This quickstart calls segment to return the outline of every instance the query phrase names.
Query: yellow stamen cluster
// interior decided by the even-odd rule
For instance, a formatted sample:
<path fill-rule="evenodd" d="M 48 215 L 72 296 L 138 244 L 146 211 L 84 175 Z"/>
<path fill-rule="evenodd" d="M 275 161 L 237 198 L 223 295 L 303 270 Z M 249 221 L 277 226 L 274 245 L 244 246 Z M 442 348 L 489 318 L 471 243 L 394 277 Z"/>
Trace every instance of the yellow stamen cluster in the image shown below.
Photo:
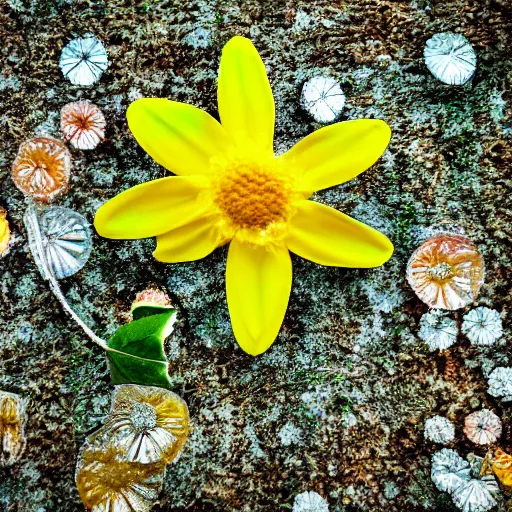
<path fill-rule="evenodd" d="M 245 241 L 261 245 L 276 243 L 286 235 L 288 222 L 294 212 L 293 203 L 298 198 L 296 178 L 278 157 L 266 157 L 255 155 L 218 157 L 212 162 L 213 190 L 213 202 L 219 214 L 221 234 L 224 239 L 240 238 Z"/>

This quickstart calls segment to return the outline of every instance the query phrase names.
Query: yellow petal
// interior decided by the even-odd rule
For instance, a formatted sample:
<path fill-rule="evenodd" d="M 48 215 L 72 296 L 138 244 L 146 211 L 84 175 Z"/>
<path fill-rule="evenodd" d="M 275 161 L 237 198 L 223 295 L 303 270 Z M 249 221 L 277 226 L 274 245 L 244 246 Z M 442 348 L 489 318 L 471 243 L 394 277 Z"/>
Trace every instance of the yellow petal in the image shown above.
<path fill-rule="evenodd" d="M 383 153 L 389 142 L 391 134 L 390 128 L 384 121 L 364 119 L 338 123 L 319 129 L 303 139 L 282 156 L 283 160 L 304 170 L 303 183 L 305 191 L 312 192 L 343 183 L 350 180 L 373 165 Z"/>
<path fill-rule="evenodd" d="M 218 105 L 221 122 L 237 145 L 251 149 L 256 149 L 265 153 L 273 154 L 273 140 L 275 117 L 275 109 L 273 96 L 264 65 L 256 49 L 250 40 L 236 35 L 224 47 L 221 58 L 218 82 Z"/>
<path fill-rule="evenodd" d="M 232 144 L 231 140 L 224 129 L 215 119 L 205 112 L 193 106 L 165 99 L 153 98 L 138 99 L 130 105 L 127 111 L 127 117 L 129 128 L 143 149 L 158 163 L 174 173 L 179 175 L 208 174 L 210 170 L 210 161 L 212 157 L 227 150 Z"/>
<path fill-rule="evenodd" d="M 184 224 L 203 214 L 208 207 L 202 200 L 201 193 L 209 184 L 209 179 L 203 176 L 185 176 L 183 177 L 167 177 L 138 185 L 121 193 L 101 206 L 95 216 L 94 224 L 97 231 L 101 236 L 116 239 L 133 239 L 144 238 L 159 235 Z"/>
<path fill-rule="evenodd" d="M 376 230 L 330 207 L 310 201 L 300 201 L 298 210 L 291 221 L 290 233 L 287 242 L 289 250 L 298 255 L 321 265 L 360 268 L 376 267 L 381 265 L 389 259 L 393 252 L 393 246 L 387 237 Z"/>
<path fill-rule="evenodd" d="M 192 261 L 204 258 L 220 245 L 220 240 L 214 222 L 215 219 L 210 216 L 205 216 L 195 220 L 176 229 L 170 231 L 157 237 L 157 246 L 153 256 L 159 261 L 168 263 L 172 263 Z"/>
<path fill-rule="evenodd" d="M 235 239 L 231 243 L 228 254 L 226 273 L 227 300 L 234 334 L 237 341 L 241 348 L 250 355 L 257 355 L 263 353 L 271 346 L 277 336 L 283 321 L 287 307 L 292 284 L 292 267 L 291 260 L 288 250 L 283 247 L 270 252 L 264 247 L 247 244 L 239 242 Z"/>

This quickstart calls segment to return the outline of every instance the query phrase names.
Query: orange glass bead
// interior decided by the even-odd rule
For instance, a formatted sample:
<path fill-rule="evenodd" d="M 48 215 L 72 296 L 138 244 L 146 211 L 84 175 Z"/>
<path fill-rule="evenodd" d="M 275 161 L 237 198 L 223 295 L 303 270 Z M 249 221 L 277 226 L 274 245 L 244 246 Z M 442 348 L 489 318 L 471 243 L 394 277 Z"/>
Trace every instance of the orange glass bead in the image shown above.
<path fill-rule="evenodd" d="M 4 209 L 0 207 L 0 257 L 4 255 L 8 248 L 10 240 L 10 231 L 9 224 L 7 220 L 7 213 Z"/>
<path fill-rule="evenodd" d="M 493 456 L 490 457 L 490 466 L 493 472 L 496 476 L 505 489 L 510 491 L 512 488 L 512 456 L 508 454 L 501 449 L 497 448 Z"/>
<path fill-rule="evenodd" d="M 67 104 L 62 108 L 61 115 L 61 129 L 65 140 L 70 142 L 73 146 L 79 149 L 86 150 L 93 149 L 104 139 L 106 122 L 103 114 L 97 106 L 91 103 L 84 101 L 80 101 Z"/>
<path fill-rule="evenodd" d="M 38 137 L 22 143 L 12 167 L 12 177 L 17 187 L 25 194 L 39 201 L 49 203 L 67 189 L 71 170 L 71 156 L 65 145 L 54 139 L 46 137 Z"/>
<path fill-rule="evenodd" d="M 407 280 L 418 297 L 430 307 L 452 310 L 460 309 L 475 300 L 484 281 L 484 262 L 476 246 L 466 237 L 453 234 L 440 234 L 429 239 L 414 252 L 407 265 Z"/>

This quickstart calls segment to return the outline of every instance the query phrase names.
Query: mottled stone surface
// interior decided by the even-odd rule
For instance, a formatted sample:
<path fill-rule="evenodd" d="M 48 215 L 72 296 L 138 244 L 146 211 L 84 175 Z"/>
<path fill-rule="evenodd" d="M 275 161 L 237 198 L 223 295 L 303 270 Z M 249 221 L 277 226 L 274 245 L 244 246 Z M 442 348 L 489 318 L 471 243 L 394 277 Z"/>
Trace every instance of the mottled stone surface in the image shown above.
<path fill-rule="evenodd" d="M 316 127 L 299 107 L 303 81 L 317 74 L 329 74 L 339 80 L 348 100 L 342 118 L 378 117 L 388 121 L 394 132 L 389 149 L 372 169 L 349 183 L 317 194 L 315 199 L 340 209 L 388 234 L 397 247 L 392 260 L 379 270 L 327 269 L 294 257 L 294 282 L 290 305 L 279 339 L 266 354 L 255 359 L 240 352 L 231 334 L 224 290 L 225 248 L 198 262 L 172 266 L 155 262 L 150 255 L 155 241 L 106 241 L 96 236 L 91 259 L 79 274 L 63 282 L 64 291 L 83 318 L 104 338 L 122 324 L 135 293 L 152 283 L 166 287 L 179 311 L 179 323 L 166 344 L 174 388 L 189 403 L 194 433 L 181 457 L 168 471 L 159 511 L 289 511 L 297 494 L 312 489 L 328 499 L 331 511 L 453 511 L 449 496 L 437 492 L 430 480 L 430 457 L 436 448 L 423 437 L 424 419 L 438 414 L 449 418 L 456 426 L 455 448 L 463 457 L 473 450 L 481 456 L 485 450 L 471 445 L 461 434 L 464 416 L 482 407 L 493 409 L 505 423 L 501 446 L 509 450 L 512 409 L 486 394 L 486 378 L 495 366 L 509 366 L 512 266 L 511 152 L 512 8 L 507 0 L 392 1 L 388 0 L 245 1 L 227 0 L 140 1 L 0 0 L 0 204 L 7 208 L 15 242 L 6 258 L 0 261 L 0 389 L 21 394 L 29 400 L 28 445 L 21 461 L 11 468 L 0 468 L 0 510 L 11 512 L 72 512 L 82 510 L 73 481 L 76 454 L 87 433 L 102 423 L 112 390 L 104 356 L 67 317 L 41 278 L 28 251 L 22 216 L 27 203 L 10 179 L 8 171 L 21 141 L 38 134 L 58 135 L 59 110 L 68 102 L 88 98 L 104 110 L 108 122 L 107 140 L 92 152 L 72 150 L 74 171 L 69 192 L 57 204 L 75 209 L 91 221 L 97 207 L 118 192 L 166 173 L 139 148 L 127 128 L 124 113 L 131 100 L 144 96 L 163 96 L 194 104 L 216 115 L 216 76 L 221 47 L 234 34 L 250 36 L 263 56 L 275 93 L 277 108 L 276 146 L 281 153 Z M 474 347 L 461 335 L 457 343 L 442 353 L 430 353 L 417 335 L 420 316 L 428 310 L 407 286 L 404 271 L 407 258 L 436 222 L 455 221 L 480 248 L 487 263 L 487 277 L 477 303 L 500 311 L 505 333 L 497 347 Z M 478 74 L 461 89 L 441 85 L 424 68 L 423 43 L 436 32 L 448 30 L 464 34 L 478 51 Z M 62 77 L 58 64 L 61 49 L 71 38 L 92 32 L 105 43 L 112 64 L 99 82 L 90 88 L 74 87 Z M 451 313 L 460 325 L 463 312 Z"/>

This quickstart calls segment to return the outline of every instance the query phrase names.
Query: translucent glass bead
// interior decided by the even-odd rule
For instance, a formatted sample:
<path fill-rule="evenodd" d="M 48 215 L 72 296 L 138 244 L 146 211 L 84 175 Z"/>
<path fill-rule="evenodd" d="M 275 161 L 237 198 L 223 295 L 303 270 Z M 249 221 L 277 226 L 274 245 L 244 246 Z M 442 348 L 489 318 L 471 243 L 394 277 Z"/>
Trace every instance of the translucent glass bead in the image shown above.
<path fill-rule="evenodd" d="M 106 123 L 104 115 L 98 107 L 91 103 L 84 101 L 80 101 L 67 104 L 61 109 L 61 130 L 65 140 L 70 142 L 73 146 L 79 149 L 86 150 L 94 149 L 105 137 L 105 129 Z"/>
<path fill-rule="evenodd" d="M 38 219 L 41 238 L 46 260 L 57 279 L 63 279 L 76 273 L 86 264 L 92 249 L 92 234 L 87 220 L 81 215 L 70 209 L 62 207 L 50 207 L 42 212 Z"/>
<path fill-rule="evenodd" d="M 62 52 L 59 64 L 61 68 L 63 75 L 70 80 L 72 84 L 84 86 L 91 85 L 99 80 L 100 76 L 108 67 L 108 57 L 104 46 L 95 36 L 88 36 L 87 37 L 74 39 L 65 46 Z"/>
<path fill-rule="evenodd" d="M 71 156 L 65 145 L 54 139 L 47 137 L 38 137 L 22 143 L 12 167 L 12 176 L 15 184 L 22 192 L 36 200 L 47 203 L 53 200 L 67 190 L 71 169 Z"/>
<path fill-rule="evenodd" d="M 481 445 L 490 444 L 496 442 L 502 433 L 502 423 L 499 417 L 491 411 L 487 409 L 483 409 L 466 416 L 464 432 L 469 439 L 476 444 Z"/>
<path fill-rule="evenodd" d="M 424 51 L 424 56 L 426 65 L 430 72 L 439 80 L 444 83 L 451 85 L 461 85 L 467 82 L 474 74 L 476 70 L 476 54 L 470 42 L 463 35 L 448 32 L 436 34 L 427 41 Z"/>
<path fill-rule="evenodd" d="M 467 238 L 461 235 L 441 234 L 431 238 L 421 245 L 412 255 L 407 266 L 407 280 L 418 297 L 430 307 L 454 310 L 464 307 L 475 300 L 484 280 L 484 265 L 482 257 L 473 243 Z"/>
<path fill-rule="evenodd" d="M 345 96 L 338 82 L 333 77 L 317 76 L 307 81 L 303 87 L 301 99 L 302 106 L 314 119 L 317 123 L 330 123 L 336 121 L 339 117 L 345 105 Z"/>

